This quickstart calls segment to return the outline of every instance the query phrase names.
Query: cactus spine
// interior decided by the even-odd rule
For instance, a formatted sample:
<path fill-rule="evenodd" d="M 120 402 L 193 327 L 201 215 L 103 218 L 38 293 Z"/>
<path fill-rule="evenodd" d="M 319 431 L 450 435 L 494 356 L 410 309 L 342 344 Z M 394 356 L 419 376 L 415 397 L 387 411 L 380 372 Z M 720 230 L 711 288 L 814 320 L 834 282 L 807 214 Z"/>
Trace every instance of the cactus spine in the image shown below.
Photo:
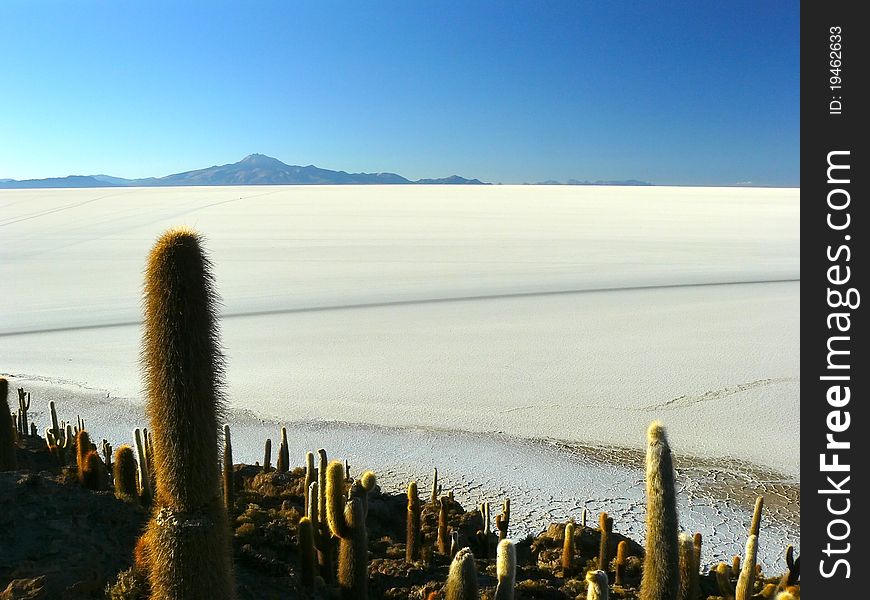
<path fill-rule="evenodd" d="M 406 540 L 406 562 L 411 563 L 419 560 L 420 556 L 421 520 L 421 506 L 416 482 L 412 481 L 409 484 L 407 492 L 407 517 Z"/>
<path fill-rule="evenodd" d="M 671 453 L 664 428 L 660 422 L 655 421 L 649 426 L 647 434 L 648 442 L 646 457 L 646 489 L 647 507 L 646 530 L 646 548 L 639 600 L 674 600 L 679 594 L 679 569 L 678 524 L 674 475 Z"/>
<path fill-rule="evenodd" d="M 231 518 L 234 510 L 235 488 L 231 434 L 229 425 L 224 425 L 224 442 L 223 465 L 223 487 L 225 507 L 228 514 Z"/>
<path fill-rule="evenodd" d="M 172 229 L 160 237 L 149 255 L 145 283 L 145 311 L 142 360 L 147 398 L 146 410 L 152 429 L 149 442 L 153 449 L 152 465 L 156 476 L 155 510 L 145 532 L 152 600 L 179 600 L 193 597 L 226 600 L 234 597 L 234 588 L 227 514 L 222 500 L 218 441 L 219 419 L 223 404 L 222 384 L 223 364 L 215 315 L 216 302 L 209 262 L 202 252 L 199 235 L 187 229 Z"/>
<path fill-rule="evenodd" d="M 602 570 L 596 570 L 587 572 L 585 579 L 587 583 L 587 591 L 586 600 L 608 600 L 609 596 L 608 579 L 606 572 Z"/>
<path fill-rule="evenodd" d="M 468 547 L 459 550 L 454 557 L 449 569 L 447 581 L 445 585 L 445 600 L 478 600 L 477 570 L 474 557 Z"/>
<path fill-rule="evenodd" d="M 613 524 L 613 520 L 606 512 L 602 512 L 599 517 L 600 539 L 598 569 L 607 572 L 610 560 L 610 542 Z"/>
<path fill-rule="evenodd" d="M 114 466 L 114 473 L 115 495 L 121 499 L 132 499 L 138 497 L 136 479 L 136 471 L 137 467 L 132 448 L 126 445 L 122 445 L 115 451 Z"/>
<path fill-rule="evenodd" d="M 17 460 L 15 452 L 15 429 L 9 407 L 8 402 L 8 381 L 4 378 L 0 378 L 0 472 L 5 471 L 9 471 L 17 469 Z"/>
<path fill-rule="evenodd" d="M 563 577 L 567 578 L 572 574 L 573 570 L 572 566 L 574 555 L 574 539 L 575 525 L 573 521 L 569 521 L 565 526 L 564 533 L 563 547 L 561 560 L 563 572 Z"/>
<path fill-rule="evenodd" d="M 513 600 L 515 587 L 517 559 L 516 558 L 516 549 L 512 540 L 508 539 L 502 539 L 497 546 L 497 557 L 496 568 L 498 583 L 495 591 L 494 600 Z"/>
<path fill-rule="evenodd" d="M 315 549 L 314 540 L 314 528 L 310 519 L 306 516 L 300 519 L 298 526 L 299 558 L 300 562 L 300 580 L 303 585 L 307 587 L 312 587 L 314 583 L 316 567 Z"/>
<path fill-rule="evenodd" d="M 735 596 L 737 600 L 748 600 L 752 597 L 756 574 L 757 544 L 757 535 L 751 534 L 747 541 L 744 562 L 737 583 Z"/>
<path fill-rule="evenodd" d="M 352 485 L 349 499 L 345 494 L 345 466 L 339 461 L 333 461 L 328 464 L 326 482 L 327 517 L 331 533 L 340 538 L 338 573 L 338 581 L 344 600 L 366 600 L 368 591 L 368 566 L 367 562 L 368 544 L 368 535 L 365 523 L 368 510 L 368 493 L 375 487 L 375 476 L 370 472 L 363 473 L 360 479 Z"/>

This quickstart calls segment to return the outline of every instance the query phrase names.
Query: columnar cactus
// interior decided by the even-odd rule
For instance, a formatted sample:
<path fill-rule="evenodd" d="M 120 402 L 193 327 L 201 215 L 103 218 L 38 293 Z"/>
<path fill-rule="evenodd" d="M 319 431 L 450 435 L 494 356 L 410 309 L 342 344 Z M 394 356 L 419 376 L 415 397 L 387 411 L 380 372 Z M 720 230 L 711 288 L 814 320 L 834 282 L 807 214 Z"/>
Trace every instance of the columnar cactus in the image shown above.
<path fill-rule="evenodd" d="M 442 497 L 440 501 L 437 534 L 437 541 L 438 551 L 442 554 L 448 554 L 449 550 L 449 542 L 450 532 L 448 524 L 448 500 L 446 497 Z"/>
<path fill-rule="evenodd" d="M 21 438 L 28 436 L 30 431 L 27 414 L 31 404 L 31 395 L 22 388 L 18 388 L 19 406 L 18 414 L 19 416 L 19 434 Z"/>
<path fill-rule="evenodd" d="M 438 484 L 438 468 L 434 468 L 433 479 L 430 498 L 430 503 L 433 507 L 437 505 L 439 491 Z"/>
<path fill-rule="evenodd" d="M 156 474 L 155 508 L 146 530 L 151 600 L 180 600 L 190 598 L 228 600 L 235 596 L 227 514 L 221 496 L 218 440 L 223 401 L 221 388 L 224 361 L 220 351 L 216 317 L 216 302 L 209 262 L 201 249 L 199 236 L 186 228 L 167 231 L 158 241 L 149 255 L 145 285 L 145 311 L 142 358 L 147 399 L 146 410 L 151 426 L 152 464 Z"/>
<path fill-rule="evenodd" d="M 627 541 L 623 540 L 618 543 L 615 564 L 615 577 L 614 584 L 618 586 L 624 586 L 625 564 L 627 556 L 628 546 Z"/>
<path fill-rule="evenodd" d="M 701 562 L 702 544 L 702 535 L 700 532 L 696 532 L 693 537 L 693 546 L 695 562 L 700 573 Z"/>
<path fill-rule="evenodd" d="M 138 467 L 139 495 L 144 505 L 149 505 L 153 498 L 153 493 L 146 455 L 146 447 L 143 441 L 141 429 L 137 428 L 134 431 L 134 439 L 138 460 Z"/>
<path fill-rule="evenodd" d="M 587 591 L 586 600 L 608 600 L 609 596 L 608 578 L 606 572 L 601 570 L 588 571 L 585 578 L 587 583 Z"/>
<path fill-rule="evenodd" d="M 489 501 L 480 504 L 479 512 L 480 512 L 483 522 L 483 528 L 480 533 L 481 549 L 482 557 L 488 559 L 490 556 L 490 536 L 491 532 L 490 505 Z"/>
<path fill-rule="evenodd" d="M 8 381 L 4 378 L 0 378 L 0 472 L 5 471 L 17 470 L 17 460 L 15 452 L 15 430 L 8 403 Z"/>
<path fill-rule="evenodd" d="M 101 448 L 107 473 L 111 476 L 113 472 L 112 465 L 112 454 L 113 450 L 111 445 L 106 439 L 102 439 Z"/>
<path fill-rule="evenodd" d="M 278 454 L 276 469 L 279 473 L 283 473 L 289 471 L 289 447 L 287 437 L 287 432 L 286 427 L 282 427 L 281 432 L 281 436 L 282 438 Z"/>
<path fill-rule="evenodd" d="M 95 491 L 105 491 L 107 488 L 107 475 L 106 468 L 97 451 L 91 448 L 82 458 L 79 473 L 80 483 L 86 488 Z"/>
<path fill-rule="evenodd" d="M 752 598 L 756 574 L 757 546 L 757 535 L 751 534 L 747 541 L 744 562 L 737 583 L 735 596 L 736 600 L 748 600 Z"/>
<path fill-rule="evenodd" d="M 459 549 L 450 566 L 444 594 L 445 600 L 478 600 L 477 570 L 474 557 L 469 548 Z"/>
<path fill-rule="evenodd" d="M 516 568 L 517 564 L 515 543 L 509 539 L 502 539 L 497 546 L 497 554 L 496 571 L 498 581 L 494 596 L 494 600 L 513 600 L 516 580 Z"/>
<path fill-rule="evenodd" d="M 312 482 L 318 481 L 318 475 L 314 463 L 314 454 L 311 452 L 306 452 L 306 470 L 304 482 L 304 489 L 308 490 Z M 306 515 L 308 513 L 309 503 L 308 496 L 306 492 L 304 500 L 304 511 Z"/>
<path fill-rule="evenodd" d="M 679 537 L 680 584 L 679 600 L 698 600 L 700 593 L 699 566 L 695 558 L 695 550 L 693 537 L 686 533 L 681 533 Z"/>
<path fill-rule="evenodd" d="M 406 539 L 406 562 L 412 563 L 420 559 L 421 533 L 421 506 L 416 481 L 409 482 L 407 493 L 407 516 Z"/>
<path fill-rule="evenodd" d="M 224 429 L 223 475 L 223 493 L 225 507 L 228 514 L 231 518 L 234 510 L 235 492 L 235 478 L 233 466 L 233 459 L 230 426 L 225 424 Z"/>
<path fill-rule="evenodd" d="M 731 574 L 731 570 L 730 566 L 723 562 L 718 564 L 715 570 L 715 576 L 720 595 L 726 598 L 734 596 L 735 592 L 734 586 L 732 585 L 730 576 Z"/>
<path fill-rule="evenodd" d="M 758 496 L 755 502 L 752 520 L 750 526 L 749 535 L 755 535 L 757 538 L 760 534 L 760 528 L 763 505 L 763 496 Z"/>
<path fill-rule="evenodd" d="M 327 517 L 331 533 L 340 539 L 339 548 L 338 581 L 344 600 L 366 600 L 368 587 L 368 535 L 365 523 L 368 510 L 368 495 L 376 484 L 375 475 L 370 472 L 363 473 L 358 481 L 352 485 L 349 499 L 345 494 L 345 467 L 340 461 L 333 461 L 328 464 L 326 481 L 327 489 Z"/>
<path fill-rule="evenodd" d="M 298 532 L 300 580 L 303 585 L 309 588 L 313 586 L 316 573 L 316 562 L 314 538 L 314 529 L 311 520 L 306 516 L 300 519 L 298 526 Z"/>
<path fill-rule="evenodd" d="M 327 583 L 331 583 L 334 579 L 335 570 L 333 557 L 334 551 L 334 542 L 329 527 L 327 513 L 327 494 L 326 474 L 328 466 L 328 457 L 325 449 L 321 448 L 317 451 L 319 456 L 318 471 L 318 512 L 320 532 L 318 539 L 318 560 L 321 574 Z"/>
<path fill-rule="evenodd" d="M 563 577 L 568 578 L 573 572 L 573 562 L 575 551 L 574 539 L 575 525 L 573 521 L 569 521 L 565 526 L 564 533 L 563 547 L 561 560 L 563 572 Z"/>
<path fill-rule="evenodd" d="M 55 440 L 59 440 L 61 436 L 61 430 L 59 424 L 56 410 L 56 406 L 54 401 L 50 401 L 49 403 L 51 419 L 51 431 L 55 439 Z"/>
<path fill-rule="evenodd" d="M 503 504 L 502 513 L 496 517 L 496 526 L 499 532 L 498 536 L 500 542 L 505 539 L 507 539 L 510 516 L 510 499 L 506 498 Z"/>
<path fill-rule="evenodd" d="M 271 439 L 266 439 L 264 449 L 263 473 L 268 473 L 271 469 Z"/>
<path fill-rule="evenodd" d="M 646 489 L 647 507 L 646 530 L 646 548 L 639 600 L 672 600 L 678 597 L 679 589 L 678 519 L 676 505 L 676 493 L 671 452 L 663 425 L 655 420 L 649 427 L 647 433 L 648 443 L 646 457 Z"/>
<path fill-rule="evenodd" d="M 80 483 L 83 483 L 83 471 L 85 467 L 85 458 L 88 453 L 94 449 L 94 447 L 87 431 L 85 430 L 79 430 L 76 436 L 76 461 L 78 478 Z"/>
<path fill-rule="evenodd" d="M 115 495 L 121 499 L 131 499 L 138 498 L 138 494 L 136 478 L 136 473 L 137 467 L 132 448 L 127 445 L 122 445 L 115 451 L 114 468 L 114 473 Z"/>
<path fill-rule="evenodd" d="M 610 542 L 613 524 L 613 520 L 606 512 L 602 512 L 599 517 L 600 539 L 599 552 L 598 569 L 607 572 L 610 560 Z"/>

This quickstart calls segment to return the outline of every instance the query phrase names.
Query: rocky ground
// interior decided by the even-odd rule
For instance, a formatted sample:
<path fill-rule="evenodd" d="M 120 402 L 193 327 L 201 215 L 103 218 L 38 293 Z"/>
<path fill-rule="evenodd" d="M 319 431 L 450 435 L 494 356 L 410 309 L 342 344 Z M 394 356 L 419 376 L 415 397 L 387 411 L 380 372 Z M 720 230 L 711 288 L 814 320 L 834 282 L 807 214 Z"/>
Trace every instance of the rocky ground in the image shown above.
<path fill-rule="evenodd" d="M 93 492 L 80 486 L 73 468 L 60 466 L 40 437 L 27 438 L 18 450 L 19 471 L 0 473 L 0 591 L 0 599 L 147 598 L 147 586 L 133 568 L 135 547 L 150 512 L 137 501 L 117 499 L 112 492 Z M 302 586 L 298 576 L 297 524 L 303 513 L 304 468 L 265 473 L 260 466 L 235 465 L 234 558 L 238 600 L 304 597 L 339 598 L 337 586 L 318 577 L 313 587 Z M 368 525 L 370 545 L 369 598 L 425 599 L 441 597 L 451 558 L 436 551 L 438 508 L 424 497 L 422 514 L 423 548 L 421 561 L 405 562 L 406 496 L 375 489 L 369 499 Z M 554 523 L 538 535 L 517 541 L 517 599 L 585 599 L 584 573 L 598 562 L 600 530 L 577 523 L 575 531 L 576 558 L 566 574 L 561 561 L 565 523 Z M 495 566 L 496 535 L 479 537 L 484 522 L 478 509 L 468 510 L 448 498 L 449 526 L 459 534 L 459 547 L 469 546 L 477 560 L 481 598 L 493 598 L 496 583 Z M 615 532 L 611 539 L 612 556 L 619 541 L 626 540 L 629 547 L 623 586 L 611 586 L 611 598 L 637 598 L 644 548 Z M 702 570 L 702 598 L 724 597 L 709 567 Z M 763 574 L 755 586 L 758 598 L 771 598 L 780 573 Z M 492 506 L 493 520 L 500 509 Z M 608 574 L 613 579 L 613 561 Z"/>

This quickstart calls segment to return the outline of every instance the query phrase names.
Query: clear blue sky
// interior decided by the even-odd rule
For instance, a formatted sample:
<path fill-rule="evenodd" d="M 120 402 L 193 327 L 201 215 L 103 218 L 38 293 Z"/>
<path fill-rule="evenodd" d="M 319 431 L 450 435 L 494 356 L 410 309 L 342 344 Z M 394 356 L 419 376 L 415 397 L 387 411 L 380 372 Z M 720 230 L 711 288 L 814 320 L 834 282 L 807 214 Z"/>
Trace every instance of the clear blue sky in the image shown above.
<path fill-rule="evenodd" d="M 0 176 L 18 179 L 101 173 L 125 177 L 156 176 L 235 161 L 257 151 L 290 163 L 353 171 L 394 171 L 410 178 L 462 175 L 494 182 L 534 182 L 549 179 L 642 179 L 661 184 L 729 185 L 747 181 L 759 185 L 799 186 L 799 5 L 798 1 L 573 2 L 288 2 L 67 2 L 3 0 L 0 7 Z"/>

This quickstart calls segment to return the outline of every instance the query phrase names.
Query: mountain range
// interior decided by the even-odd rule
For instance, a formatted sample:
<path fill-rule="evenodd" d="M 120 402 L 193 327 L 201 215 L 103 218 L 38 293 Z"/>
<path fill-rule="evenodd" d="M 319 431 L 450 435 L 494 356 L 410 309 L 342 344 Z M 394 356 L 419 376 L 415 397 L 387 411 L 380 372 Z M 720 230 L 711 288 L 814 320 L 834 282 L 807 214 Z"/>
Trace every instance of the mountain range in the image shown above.
<path fill-rule="evenodd" d="M 21 188 L 64 188 L 121 187 L 260 185 L 326 185 L 361 184 L 485 184 L 477 179 L 467 179 L 456 175 L 438 179 L 422 179 L 413 181 L 394 173 L 350 173 L 319 168 L 313 165 L 303 166 L 288 165 L 277 159 L 260 154 L 251 154 L 239 162 L 163 176 L 138 179 L 128 179 L 106 175 L 73 175 L 65 177 L 24 180 L 0 179 L 0 189 Z"/>

